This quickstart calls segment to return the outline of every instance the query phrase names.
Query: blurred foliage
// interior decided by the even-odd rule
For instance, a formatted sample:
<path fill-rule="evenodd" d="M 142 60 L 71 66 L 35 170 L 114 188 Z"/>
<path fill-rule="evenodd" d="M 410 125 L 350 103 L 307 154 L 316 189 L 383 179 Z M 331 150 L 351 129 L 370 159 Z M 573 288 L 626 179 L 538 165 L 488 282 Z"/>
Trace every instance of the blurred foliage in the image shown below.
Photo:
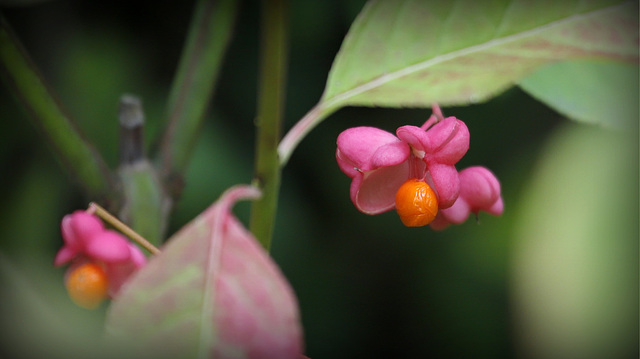
<path fill-rule="evenodd" d="M 552 136 L 523 197 L 523 205 L 518 206 L 519 218 L 515 233 L 518 240 L 514 243 L 512 260 L 513 264 L 512 275 L 515 313 L 519 323 L 518 331 L 522 351 L 539 358 L 561 357 L 566 358 L 629 358 L 637 356 L 638 322 L 638 262 L 638 203 L 628 198 L 638 199 L 638 157 L 636 133 L 605 132 L 582 126 L 565 125 Z"/>
<path fill-rule="evenodd" d="M 331 116 L 303 141 L 284 170 L 272 254 L 298 294 L 309 358 L 394 357 L 493 358 L 531 355 L 520 351 L 515 335 L 519 326 L 511 291 L 514 246 L 519 239 L 522 217 L 536 215 L 523 210 L 530 199 L 531 178 L 538 176 L 539 164 L 554 156 L 541 156 L 548 137 L 560 123 L 568 121 L 516 88 L 485 104 L 444 109 L 445 113 L 465 120 L 471 132 L 471 147 L 458 168 L 481 164 L 490 168 L 502 182 L 506 211 L 500 219 L 485 215 L 442 232 L 403 227 L 394 212 L 369 217 L 358 212 L 348 199 L 349 180 L 335 164 L 335 138 L 345 128 L 364 124 L 392 131 L 404 124 L 422 125 L 430 110 L 345 108 Z M 152 9 L 128 2 L 51 1 L 27 7 L 9 7 L 1 9 L 23 43 L 89 139 L 114 167 L 117 156 L 117 104 L 121 93 L 134 93 L 144 100 L 149 145 L 162 125 L 168 92 L 191 15 L 191 5 L 175 2 L 157 2 Z M 71 309 L 62 284 L 64 270 L 50 266 L 62 241 L 58 224 L 63 215 L 87 205 L 72 181 L 63 173 L 4 87 L 0 91 L 0 160 L 3 168 L 0 178 L 0 236 L 3 292 L 0 346 L 14 357 L 70 357 L 69 352 L 76 344 L 78 357 L 83 357 L 104 313 Z M 258 3 L 243 1 L 239 19 L 210 112 L 186 177 L 185 191 L 173 214 L 170 234 L 199 213 L 231 185 L 250 182 L 253 162 L 253 123 L 255 114 L 258 41 Z M 291 1 L 291 35 L 285 128 L 289 128 L 320 99 L 330 65 L 349 26 L 365 1 L 361 0 L 315 2 Z M 637 304 L 637 265 L 630 277 L 628 296 Z M 638 194 L 614 199 L 637 210 Z M 241 202 L 235 210 L 246 224 L 249 205 Z M 637 354 L 637 325 L 633 343 L 619 353 Z M 638 183 L 638 171 L 619 173 L 633 183 Z M 555 137 L 566 135 L 587 125 L 575 125 Z M 526 219 L 544 228 L 542 217 Z M 638 156 L 623 157 L 637 168 Z M 609 304 L 605 303 L 588 309 L 597 311 Z M 593 266 L 608 266 L 607 262 L 594 261 Z M 557 271 L 566 270 L 559 261 Z M 637 127 L 634 148 L 637 155 Z M 637 309 L 627 315 L 637 317 Z"/>

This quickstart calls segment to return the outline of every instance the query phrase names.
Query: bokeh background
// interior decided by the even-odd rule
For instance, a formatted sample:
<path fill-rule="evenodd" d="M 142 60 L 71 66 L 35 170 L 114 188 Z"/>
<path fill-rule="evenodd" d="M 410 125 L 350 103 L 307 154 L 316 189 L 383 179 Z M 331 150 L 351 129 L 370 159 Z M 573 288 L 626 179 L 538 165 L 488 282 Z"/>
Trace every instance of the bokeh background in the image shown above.
<path fill-rule="evenodd" d="M 501 181 L 506 210 L 501 218 L 485 215 L 441 232 L 403 227 L 394 211 L 373 217 L 359 213 L 348 199 L 349 180 L 335 164 L 335 138 L 346 128 L 365 124 L 393 131 L 403 124 L 421 125 L 431 113 L 429 109 L 345 108 L 332 115 L 304 140 L 284 170 L 272 254 L 298 295 L 305 333 L 306 353 L 310 358 L 638 358 L 638 117 L 630 118 L 626 129 L 617 131 L 571 122 L 515 87 L 485 104 L 444 108 L 445 113 L 466 121 L 471 133 L 471 148 L 458 167 L 477 165 L 489 166 Z M 190 19 L 193 2 L 57 1 L 17 6 L 3 0 L 2 11 L 78 126 L 114 169 L 117 165 L 117 104 L 121 94 L 130 93 L 142 97 L 147 119 L 146 133 L 149 146 L 162 127 L 169 88 Z M 62 170 L 24 113 L 4 87 L 0 88 L 0 271 L 2 282 L 0 353 L 12 358 L 64 358 L 98 356 L 92 339 L 99 337 L 106 306 L 94 312 L 76 308 L 67 297 L 62 282 L 64 270 L 52 267 L 53 256 L 62 243 L 59 227 L 61 216 L 88 205 L 75 183 Z M 186 188 L 171 220 L 172 233 L 209 205 L 230 185 L 251 182 L 256 105 L 259 8 L 257 1 L 244 1 L 212 104 L 186 178 Z M 364 0 L 291 1 L 290 50 L 285 127 L 289 128 L 319 100 L 333 59 L 349 26 L 364 4 Z M 241 202 L 234 210 L 246 224 L 250 204 Z M 620 101 L 638 101 L 636 75 L 635 92 Z"/>

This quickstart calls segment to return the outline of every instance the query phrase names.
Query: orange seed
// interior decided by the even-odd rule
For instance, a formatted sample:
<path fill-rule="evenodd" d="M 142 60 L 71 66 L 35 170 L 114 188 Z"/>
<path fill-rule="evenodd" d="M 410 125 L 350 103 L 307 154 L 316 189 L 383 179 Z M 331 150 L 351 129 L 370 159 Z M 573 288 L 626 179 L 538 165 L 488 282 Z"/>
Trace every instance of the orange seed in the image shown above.
<path fill-rule="evenodd" d="M 436 217 L 438 210 L 438 202 L 436 194 L 428 184 L 415 178 L 406 181 L 397 191 L 395 199 L 396 210 L 403 224 L 409 227 L 418 227 L 427 225 Z"/>
<path fill-rule="evenodd" d="M 107 298 L 108 286 L 108 279 L 106 274 L 101 266 L 95 263 L 90 262 L 81 265 L 74 269 L 68 276 L 65 284 L 70 297 L 78 306 L 90 309 L 94 309 L 98 307 L 103 300 Z"/>

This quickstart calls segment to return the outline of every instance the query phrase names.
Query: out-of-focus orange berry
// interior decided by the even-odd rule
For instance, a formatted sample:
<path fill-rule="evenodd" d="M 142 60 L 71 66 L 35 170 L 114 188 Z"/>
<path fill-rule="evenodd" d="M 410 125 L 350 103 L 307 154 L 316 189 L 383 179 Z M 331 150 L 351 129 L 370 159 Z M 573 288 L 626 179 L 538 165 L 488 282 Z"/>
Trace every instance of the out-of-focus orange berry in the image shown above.
<path fill-rule="evenodd" d="M 68 276 L 65 284 L 70 297 L 77 305 L 89 309 L 94 309 L 98 307 L 103 300 L 107 298 L 108 284 L 108 279 L 106 274 L 102 267 L 95 263 L 90 262 L 81 265 L 74 269 Z"/>
<path fill-rule="evenodd" d="M 428 184 L 422 181 L 413 178 L 406 181 L 397 191 L 395 199 L 396 210 L 403 224 L 409 227 L 415 227 L 424 226 L 433 221 L 437 214 L 438 210 L 438 202 L 436 194 Z"/>

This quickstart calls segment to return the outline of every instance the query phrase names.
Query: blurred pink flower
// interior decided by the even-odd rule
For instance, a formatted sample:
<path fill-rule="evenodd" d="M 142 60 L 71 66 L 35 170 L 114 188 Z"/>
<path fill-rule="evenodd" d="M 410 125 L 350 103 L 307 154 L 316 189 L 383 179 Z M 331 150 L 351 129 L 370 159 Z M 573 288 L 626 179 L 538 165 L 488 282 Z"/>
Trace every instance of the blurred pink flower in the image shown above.
<path fill-rule="evenodd" d="M 122 285 L 134 271 L 146 264 L 146 258 L 139 248 L 115 231 L 105 229 L 103 223 L 95 216 L 84 211 L 76 211 L 63 218 L 61 226 L 64 245 L 58 252 L 54 260 L 54 266 L 60 266 L 71 262 L 67 275 L 80 265 L 87 262 L 97 263 L 102 266 L 107 276 L 109 285 L 108 296 L 114 297 Z"/>

